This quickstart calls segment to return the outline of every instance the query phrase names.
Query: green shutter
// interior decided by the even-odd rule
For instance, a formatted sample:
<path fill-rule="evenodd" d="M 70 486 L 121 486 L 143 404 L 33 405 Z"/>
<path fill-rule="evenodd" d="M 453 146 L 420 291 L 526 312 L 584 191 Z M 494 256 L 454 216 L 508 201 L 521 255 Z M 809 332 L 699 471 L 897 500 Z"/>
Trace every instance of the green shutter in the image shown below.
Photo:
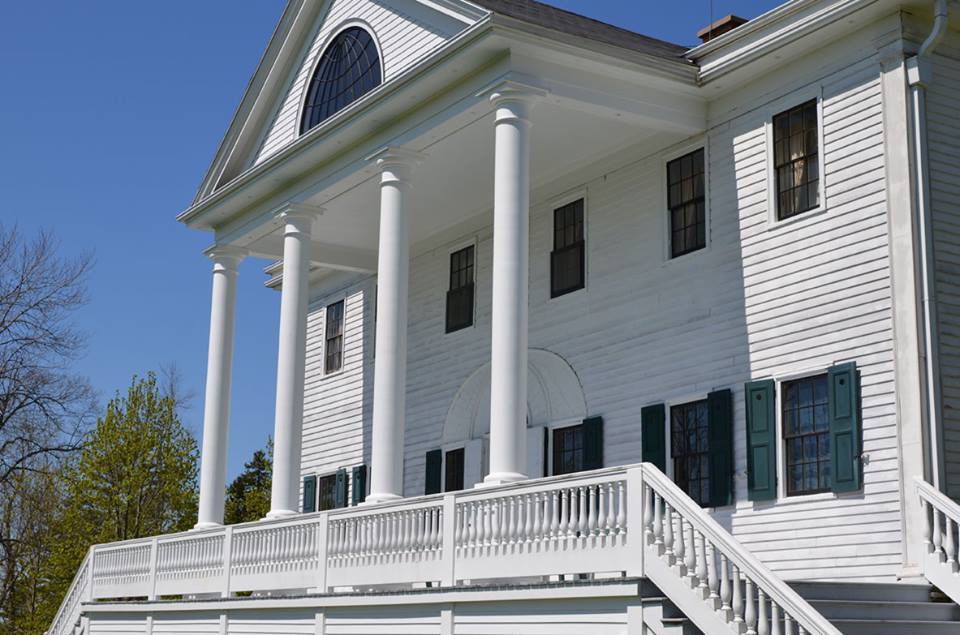
<path fill-rule="evenodd" d="M 733 444 L 733 413 L 732 392 L 728 389 L 713 392 L 708 395 L 709 463 L 710 507 L 720 507 L 733 504 L 733 479 L 734 467 Z"/>
<path fill-rule="evenodd" d="M 603 467 L 603 421 L 602 417 L 596 416 L 583 420 L 583 470 L 590 470 L 599 469 Z"/>
<path fill-rule="evenodd" d="M 641 439 L 642 461 L 653 464 L 665 474 L 666 470 L 665 410 L 664 404 L 657 404 L 641 408 Z"/>
<path fill-rule="evenodd" d="M 317 477 L 314 475 L 304 477 L 303 482 L 303 513 L 316 512 L 317 492 Z"/>
<path fill-rule="evenodd" d="M 829 416 L 831 457 L 832 467 L 832 488 L 834 492 L 846 492 L 860 490 L 862 483 L 862 473 L 861 450 L 862 436 L 860 414 L 858 373 L 854 362 L 831 367 L 828 374 Z"/>
<path fill-rule="evenodd" d="M 750 501 L 775 500 L 777 495 L 776 478 L 777 473 L 775 411 L 775 383 L 772 379 L 747 383 L 745 387 L 747 446 L 748 495 Z"/>
<path fill-rule="evenodd" d="M 440 493 L 442 489 L 442 476 L 441 472 L 442 466 L 442 452 L 439 448 L 426 452 L 426 469 L 424 495 Z"/>
<path fill-rule="evenodd" d="M 365 501 L 367 485 L 367 465 L 360 465 L 352 468 L 352 481 L 353 485 L 352 492 L 352 505 L 356 506 Z"/>
<path fill-rule="evenodd" d="M 342 508 L 347 506 L 347 471 L 342 468 L 336 471 L 335 488 L 335 508 Z"/>

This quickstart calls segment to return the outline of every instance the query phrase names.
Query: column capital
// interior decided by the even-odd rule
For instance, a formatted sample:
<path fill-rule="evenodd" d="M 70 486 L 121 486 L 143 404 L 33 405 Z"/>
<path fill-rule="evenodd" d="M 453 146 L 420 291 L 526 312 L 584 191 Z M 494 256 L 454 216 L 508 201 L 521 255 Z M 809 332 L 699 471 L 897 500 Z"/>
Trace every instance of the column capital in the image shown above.
<path fill-rule="evenodd" d="M 425 154 L 400 146 L 387 146 L 367 157 L 368 161 L 374 162 L 381 173 L 381 183 L 399 182 L 406 182 L 410 180 L 412 170 L 426 159 Z"/>
<path fill-rule="evenodd" d="M 536 103 L 548 95 L 549 91 L 531 84 L 511 79 L 501 79 L 489 85 L 476 94 L 480 97 L 487 97 L 492 104 L 498 109 L 497 116 L 497 122 L 509 119 L 519 119 L 526 120 L 529 116 L 529 112 Z"/>
<path fill-rule="evenodd" d="M 214 245 L 203 251 L 213 262 L 215 271 L 219 270 L 231 272 L 236 272 L 240 262 L 248 255 L 248 250 L 234 245 L 225 244 L 221 245 Z"/>
<path fill-rule="evenodd" d="M 325 212 L 324 208 L 302 203 L 293 203 L 292 202 L 284 205 L 273 214 L 276 221 L 284 224 L 288 227 L 292 227 L 296 231 L 302 232 L 308 234 L 312 234 L 313 222 Z"/>

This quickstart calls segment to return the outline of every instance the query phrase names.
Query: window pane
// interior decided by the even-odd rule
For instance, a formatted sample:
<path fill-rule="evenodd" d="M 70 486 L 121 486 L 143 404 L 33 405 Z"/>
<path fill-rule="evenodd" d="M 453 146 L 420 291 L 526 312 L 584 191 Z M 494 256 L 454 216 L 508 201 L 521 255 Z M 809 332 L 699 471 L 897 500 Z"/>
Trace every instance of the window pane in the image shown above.
<path fill-rule="evenodd" d="M 334 372 L 342 368 L 343 332 L 343 322 L 344 300 L 328 306 L 326 310 L 325 335 L 325 372 Z"/>
<path fill-rule="evenodd" d="M 786 452 L 787 495 L 814 493 L 828 490 L 830 486 L 830 449 L 827 374 L 783 383 L 782 388 L 782 418 Z"/>
<path fill-rule="evenodd" d="M 670 213 L 671 256 L 675 257 L 705 247 L 705 226 L 704 151 L 701 149 L 667 163 L 668 184 L 668 205 Z"/>
<path fill-rule="evenodd" d="M 709 504 L 709 439 L 707 401 L 702 400 L 671 407 L 670 415 L 671 435 L 671 456 L 674 461 L 674 473 L 676 484 L 701 505 Z"/>
<path fill-rule="evenodd" d="M 774 137 L 774 165 L 776 173 L 777 203 L 777 214 L 779 219 L 784 219 L 816 207 L 819 203 L 818 177 L 819 169 L 819 142 L 817 100 L 812 100 L 773 117 Z"/>

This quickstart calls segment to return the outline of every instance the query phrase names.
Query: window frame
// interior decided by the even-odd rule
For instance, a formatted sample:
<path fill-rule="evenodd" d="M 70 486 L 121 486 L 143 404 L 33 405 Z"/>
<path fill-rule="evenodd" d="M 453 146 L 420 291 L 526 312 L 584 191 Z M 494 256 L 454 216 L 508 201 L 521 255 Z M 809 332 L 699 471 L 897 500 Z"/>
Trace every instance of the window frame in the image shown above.
<path fill-rule="evenodd" d="M 691 399 L 676 400 L 665 405 L 666 446 L 669 474 L 671 481 L 683 490 L 677 479 L 677 469 L 673 454 L 673 443 L 672 416 L 674 408 L 687 407 L 702 403 L 705 409 L 707 437 L 707 452 L 709 462 L 710 449 L 709 444 L 710 428 L 709 395 L 705 394 Z M 707 503 L 698 503 L 703 509 L 712 508 L 709 502 L 711 496 L 708 484 Z M 708 468 L 707 480 L 710 476 Z M 689 493 L 686 494 L 692 498 Z"/>
<path fill-rule="evenodd" d="M 549 248 L 547 262 L 547 287 L 548 299 L 553 301 L 588 289 L 589 269 L 589 193 L 587 187 L 581 187 L 576 189 L 565 192 L 546 201 L 549 243 Z M 552 259 L 554 251 L 555 219 L 556 210 L 582 199 L 583 203 L 583 277 L 582 286 L 564 292 L 557 295 L 553 295 Z"/>
<path fill-rule="evenodd" d="M 703 392 L 690 392 L 680 393 L 656 403 L 662 403 L 665 409 L 664 424 L 665 454 L 666 468 L 665 474 L 672 482 L 676 483 L 676 471 L 672 454 L 673 449 L 672 440 L 671 415 L 673 406 L 679 406 L 699 401 L 705 401 L 709 399 L 710 390 Z M 734 469 L 734 481 L 738 480 L 739 476 L 735 464 Z M 713 510 L 713 506 L 705 505 L 700 508 L 706 510 Z"/>
<path fill-rule="evenodd" d="M 313 474 L 317 478 L 316 493 L 316 512 L 327 511 L 337 509 L 336 504 L 336 480 L 337 470 L 322 473 L 318 472 Z M 321 482 L 326 479 L 332 479 L 333 485 L 333 507 L 325 509 L 321 509 Z M 347 485 L 348 495 L 350 486 L 349 479 Z M 349 472 L 348 470 L 347 476 L 348 480 L 350 477 Z"/>
<path fill-rule="evenodd" d="M 339 115 L 352 109 L 354 105 L 363 102 L 368 96 L 377 92 L 380 87 L 387 83 L 387 78 L 385 72 L 384 53 L 379 39 L 373 27 L 363 19 L 349 18 L 332 29 L 310 59 L 309 70 L 300 86 L 301 93 L 298 99 L 298 106 L 296 122 L 296 139 L 306 136 L 315 130 L 322 128 L 327 121 L 332 121 Z M 319 65 L 330 45 L 345 31 L 352 28 L 360 28 L 368 32 L 377 51 L 380 68 L 380 84 L 309 129 L 301 132 L 308 100 L 310 93 L 310 88 Z"/>
<path fill-rule="evenodd" d="M 711 247 L 711 202 L 710 179 L 710 148 L 709 139 L 704 135 L 694 140 L 674 147 L 660 154 L 660 173 L 659 182 L 663 223 L 663 258 L 664 264 L 688 261 L 698 255 L 703 255 L 709 252 Z M 704 153 L 704 224 L 705 238 L 703 247 L 674 257 L 672 251 L 672 214 L 669 204 L 669 182 L 668 167 L 670 162 L 702 149 Z"/>
<path fill-rule="evenodd" d="M 833 474 L 832 453 L 827 453 L 827 461 L 830 467 L 831 484 L 826 487 L 818 488 L 814 490 L 805 490 L 791 493 L 787 476 L 789 466 L 787 448 L 789 440 L 786 436 L 785 426 L 781 424 L 778 429 L 779 439 L 778 443 L 782 448 L 782 470 L 784 477 L 783 487 L 784 497 L 789 498 L 794 498 L 832 492 L 832 478 Z M 799 435 L 801 437 L 825 434 L 829 440 L 831 436 L 830 423 L 829 372 L 825 371 L 794 378 L 787 379 L 780 383 L 777 406 L 779 417 L 782 421 L 786 401 L 784 396 L 786 385 L 791 383 L 807 381 L 822 378 L 825 383 L 824 388 L 827 392 L 827 400 L 825 404 L 827 411 L 827 427 L 825 431 Z M 818 471 L 818 485 L 820 476 Z M 818 465 L 822 462 L 817 460 Z"/>
<path fill-rule="evenodd" d="M 323 339 L 322 350 L 322 377 L 332 377 L 344 372 L 345 367 L 346 335 L 347 310 L 348 306 L 346 293 L 330 297 L 338 299 L 328 299 L 323 302 L 323 324 L 322 335 Z M 330 307 L 341 302 L 343 307 L 341 342 L 341 362 L 340 367 L 334 370 L 327 371 L 328 323 L 328 311 Z"/>
<path fill-rule="evenodd" d="M 446 284 L 444 288 L 443 303 L 444 311 L 443 328 L 444 336 L 452 336 L 459 333 L 469 332 L 477 327 L 478 254 L 478 241 L 475 236 L 467 240 L 450 245 L 446 250 L 445 268 Z M 446 298 L 450 288 L 451 258 L 453 254 L 469 247 L 473 247 L 473 302 L 471 320 L 471 324 L 452 330 L 447 330 Z"/>
<path fill-rule="evenodd" d="M 770 103 L 763 110 L 766 153 L 767 191 L 767 229 L 771 230 L 789 226 L 819 216 L 827 211 L 825 153 L 824 101 L 822 84 L 816 84 L 793 92 Z M 778 211 L 778 193 L 775 160 L 774 131 L 773 120 L 775 116 L 815 99 L 817 105 L 818 173 L 818 205 L 785 219 L 780 219 Z"/>

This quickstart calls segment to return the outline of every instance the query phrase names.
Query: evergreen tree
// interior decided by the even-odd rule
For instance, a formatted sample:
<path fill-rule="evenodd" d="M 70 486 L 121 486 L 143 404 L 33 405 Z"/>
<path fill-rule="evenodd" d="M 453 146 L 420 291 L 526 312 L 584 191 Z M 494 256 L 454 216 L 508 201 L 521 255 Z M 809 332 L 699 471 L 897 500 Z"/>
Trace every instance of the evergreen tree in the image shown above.
<path fill-rule="evenodd" d="M 268 439 L 266 449 L 256 449 L 251 460 L 245 463 L 243 472 L 234 479 L 227 488 L 225 508 L 225 524 L 234 524 L 262 519 L 270 510 L 271 496 L 273 439 Z"/>

